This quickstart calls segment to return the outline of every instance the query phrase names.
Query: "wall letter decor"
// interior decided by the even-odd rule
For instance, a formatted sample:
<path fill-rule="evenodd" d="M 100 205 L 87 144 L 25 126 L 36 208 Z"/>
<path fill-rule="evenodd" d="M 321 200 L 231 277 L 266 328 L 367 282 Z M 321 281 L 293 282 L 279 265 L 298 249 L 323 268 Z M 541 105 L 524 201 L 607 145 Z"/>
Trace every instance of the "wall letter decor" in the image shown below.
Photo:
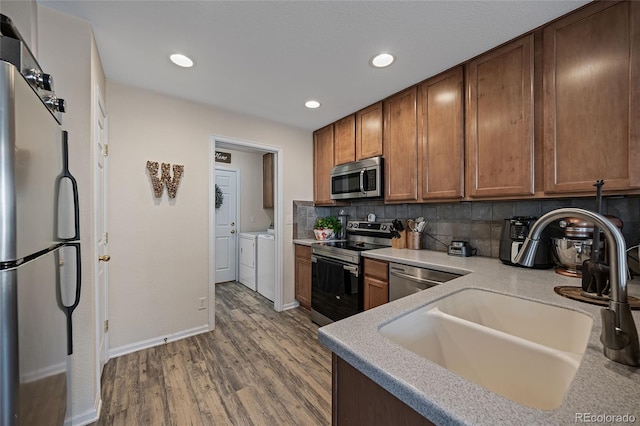
<path fill-rule="evenodd" d="M 171 178 L 170 173 L 171 164 L 167 163 L 162 163 L 161 168 L 161 175 L 159 179 L 157 175 L 159 166 L 158 162 L 147 161 L 146 167 L 149 171 L 154 191 L 155 197 L 160 198 L 162 194 L 165 184 L 170 198 L 175 198 L 177 191 L 184 169 L 184 165 L 173 165 L 173 178 Z"/>

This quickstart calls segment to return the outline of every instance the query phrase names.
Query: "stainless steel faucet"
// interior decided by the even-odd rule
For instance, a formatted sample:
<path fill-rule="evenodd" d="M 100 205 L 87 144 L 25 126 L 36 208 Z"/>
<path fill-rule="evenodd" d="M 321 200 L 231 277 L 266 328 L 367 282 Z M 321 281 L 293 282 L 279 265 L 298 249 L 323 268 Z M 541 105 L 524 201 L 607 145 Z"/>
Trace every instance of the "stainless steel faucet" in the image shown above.
<path fill-rule="evenodd" d="M 606 357 L 616 362 L 632 366 L 640 366 L 640 348 L 637 330 L 631 312 L 627 297 L 627 262 L 625 241 L 619 229 L 602 215 L 587 210 L 575 208 L 562 208 L 548 212 L 540 217 L 533 225 L 521 249 L 515 258 L 515 263 L 531 267 L 534 263 L 535 254 L 542 232 L 547 225 L 556 220 L 568 217 L 578 217 L 592 222 L 603 231 L 607 242 L 608 262 L 610 270 L 610 282 L 611 292 L 609 306 L 601 310 L 602 324 L 602 330 L 600 339 L 604 346 L 604 353 Z"/>

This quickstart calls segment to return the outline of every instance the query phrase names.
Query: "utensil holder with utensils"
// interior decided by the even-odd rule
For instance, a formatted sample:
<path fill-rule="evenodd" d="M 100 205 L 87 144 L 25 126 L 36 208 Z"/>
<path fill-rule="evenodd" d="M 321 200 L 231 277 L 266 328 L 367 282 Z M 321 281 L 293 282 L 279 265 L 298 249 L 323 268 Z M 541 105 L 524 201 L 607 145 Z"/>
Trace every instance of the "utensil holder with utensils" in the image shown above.
<path fill-rule="evenodd" d="M 410 249 L 414 249 L 418 250 L 423 248 L 423 234 L 422 232 L 412 231 L 407 231 L 407 248 Z"/>

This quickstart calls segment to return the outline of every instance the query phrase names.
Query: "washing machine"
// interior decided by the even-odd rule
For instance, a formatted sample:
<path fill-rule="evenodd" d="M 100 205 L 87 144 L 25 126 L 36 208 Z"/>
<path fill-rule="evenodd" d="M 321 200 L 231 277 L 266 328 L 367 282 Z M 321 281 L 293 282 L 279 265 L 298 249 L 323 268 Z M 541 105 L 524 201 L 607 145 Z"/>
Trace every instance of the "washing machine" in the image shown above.
<path fill-rule="evenodd" d="M 257 276 L 257 291 L 269 300 L 273 301 L 275 296 L 275 235 L 272 233 L 263 234 L 257 236 L 258 247 Z"/>
<path fill-rule="evenodd" d="M 257 251 L 258 247 L 257 240 L 258 236 L 265 232 L 241 232 L 239 235 L 239 282 L 251 289 L 255 291 L 257 290 Z"/>

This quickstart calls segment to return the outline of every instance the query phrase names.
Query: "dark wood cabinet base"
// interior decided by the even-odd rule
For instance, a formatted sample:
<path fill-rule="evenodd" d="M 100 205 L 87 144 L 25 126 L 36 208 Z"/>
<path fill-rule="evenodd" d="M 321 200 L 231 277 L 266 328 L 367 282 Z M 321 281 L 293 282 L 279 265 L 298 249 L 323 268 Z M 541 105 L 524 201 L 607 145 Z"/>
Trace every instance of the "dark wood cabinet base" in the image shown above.
<path fill-rule="evenodd" d="M 435 425 L 411 408 L 338 356 L 332 353 L 332 426 L 341 426 L 410 425 L 415 426 L 422 425 Z"/>

